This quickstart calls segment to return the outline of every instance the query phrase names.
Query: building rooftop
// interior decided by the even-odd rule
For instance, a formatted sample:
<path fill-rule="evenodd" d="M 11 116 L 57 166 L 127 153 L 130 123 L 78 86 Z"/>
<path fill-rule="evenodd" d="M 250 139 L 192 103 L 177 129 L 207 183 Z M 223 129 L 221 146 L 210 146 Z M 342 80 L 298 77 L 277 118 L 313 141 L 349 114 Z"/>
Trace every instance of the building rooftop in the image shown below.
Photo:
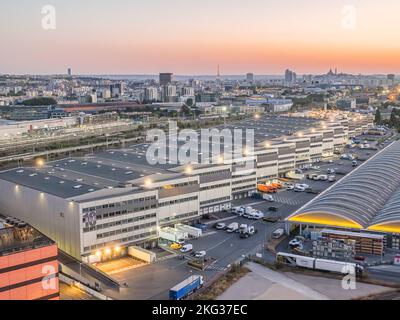
<path fill-rule="evenodd" d="M 17 219 L 12 218 L 8 218 L 0 216 L 0 256 L 10 255 L 11 254 L 31 249 L 34 249 L 55 244 L 55 242 L 45 236 L 35 229 L 29 225 Z"/>
<path fill-rule="evenodd" d="M 400 232 L 400 214 L 398 209 L 400 208 L 400 142 L 394 142 L 348 175 L 290 216 L 287 220 L 295 222 L 345 227 L 357 229 L 366 229 L 380 231 Z"/>
<path fill-rule="evenodd" d="M 166 161 L 160 163 L 150 164 L 146 156 L 150 144 L 143 143 L 136 145 L 129 145 L 122 149 L 112 149 L 81 157 L 68 158 L 47 163 L 43 167 L 31 168 L 21 168 L 0 172 L 0 179 L 12 182 L 18 185 L 27 187 L 66 199 L 79 197 L 93 192 L 93 198 L 105 192 L 98 192 L 102 190 L 107 190 L 111 193 L 125 193 L 127 189 L 111 191 L 118 188 L 122 184 L 130 182 L 135 187 L 142 187 L 147 176 L 153 181 L 161 181 L 179 178 L 183 176 L 185 168 L 182 166 L 187 163 L 176 163 L 170 160 L 168 153 L 165 157 L 160 157 Z M 296 132 L 319 126 L 319 120 L 304 118 L 266 115 L 258 119 L 248 119 L 237 123 L 218 126 L 217 129 L 243 129 L 242 147 L 246 146 L 247 138 L 244 134 L 246 129 L 255 129 L 255 147 L 260 142 L 285 135 L 290 135 Z M 208 158 L 200 146 L 196 155 L 197 162 L 187 162 L 205 167 L 223 165 L 215 161 L 213 153 L 214 146 L 210 141 Z M 178 149 L 187 142 L 171 137 L 176 140 Z M 224 142 L 222 139 L 219 148 L 220 154 L 224 155 Z M 214 162 L 208 159 L 214 158 Z M 204 161 L 204 157 L 209 161 Z"/>

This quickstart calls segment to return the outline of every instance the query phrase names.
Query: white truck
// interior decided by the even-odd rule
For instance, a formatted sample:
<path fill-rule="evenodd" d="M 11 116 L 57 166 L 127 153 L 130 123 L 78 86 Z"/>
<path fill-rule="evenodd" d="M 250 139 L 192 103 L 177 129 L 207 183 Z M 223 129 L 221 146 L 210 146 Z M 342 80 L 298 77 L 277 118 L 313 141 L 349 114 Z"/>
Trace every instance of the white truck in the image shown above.
<path fill-rule="evenodd" d="M 160 229 L 159 233 L 159 237 L 162 239 L 181 244 L 184 244 L 186 239 L 188 239 L 188 233 L 186 232 L 181 231 L 174 228 L 169 228 L 168 227 Z"/>
<path fill-rule="evenodd" d="M 248 238 L 256 233 L 257 231 L 254 226 L 248 226 L 248 227 L 240 229 L 240 238 Z"/>
<path fill-rule="evenodd" d="M 175 229 L 176 229 L 183 232 L 187 232 L 189 236 L 194 237 L 192 238 L 197 238 L 201 237 L 203 232 L 201 229 L 190 226 L 183 224 L 177 224 L 175 225 Z"/>
<path fill-rule="evenodd" d="M 249 206 L 245 208 L 245 211 L 243 217 L 246 218 L 251 218 L 249 219 L 253 218 L 253 216 L 255 211 L 251 206 Z"/>
<path fill-rule="evenodd" d="M 351 273 L 355 274 L 355 272 L 359 273 L 361 267 L 353 263 L 350 263 L 331 260 L 317 259 L 316 258 L 315 265 L 315 269 L 337 273 L 346 274 Z"/>
<path fill-rule="evenodd" d="M 227 231 L 228 233 L 232 233 L 238 230 L 239 228 L 239 224 L 237 222 L 233 222 L 235 223 L 232 223 L 228 226 Z"/>
<path fill-rule="evenodd" d="M 357 264 L 332 260 L 318 259 L 312 257 L 308 257 L 287 253 L 280 252 L 276 256 L 277 262 L 293 267 L 300 267 L 309 269 L 325 271 L 343 274 L 352 274 L 350 273 L 358 274 L 362 274 L 363 270 L 363 267 Z"/>

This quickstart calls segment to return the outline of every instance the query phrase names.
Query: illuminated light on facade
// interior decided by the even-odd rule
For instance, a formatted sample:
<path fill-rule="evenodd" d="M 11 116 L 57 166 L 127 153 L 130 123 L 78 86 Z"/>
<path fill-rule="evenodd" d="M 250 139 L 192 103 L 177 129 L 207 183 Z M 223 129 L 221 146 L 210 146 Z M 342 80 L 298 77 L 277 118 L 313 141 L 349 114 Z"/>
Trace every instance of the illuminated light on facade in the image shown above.
<path fill-rule="evenodd" d="M 191 166 L 188 166 L 185 171 L 187 174 L 193 173 L 192 172 L 193 170 Z"/>
<path fill-rule="evenodd" d="M 383 232 L 396 233 L 400 233 L 400 222 L 389 222 L 382 224 L 374 225 L 368 228 L 367 230 L 374 231 Z"/>
<path fill-rule="evenodd" d="M 37 159 L 36 159 L 35 163 L 37 167 L 41 167 L 45 165 L 45 163 L 44 159 L 40 158 L 39 158 Z"/>

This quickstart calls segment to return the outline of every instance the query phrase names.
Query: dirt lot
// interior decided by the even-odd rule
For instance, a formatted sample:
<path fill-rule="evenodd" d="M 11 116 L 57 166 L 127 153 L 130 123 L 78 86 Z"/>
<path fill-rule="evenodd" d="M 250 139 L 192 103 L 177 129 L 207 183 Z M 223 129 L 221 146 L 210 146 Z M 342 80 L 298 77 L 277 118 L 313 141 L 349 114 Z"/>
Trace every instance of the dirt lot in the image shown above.
<path fill-rule="evenodd" d="M 197 300 L 214 300 L 240 279 L 246 275 L 250 270 L 244 267 L 238 267 L 234 268 L 226 274 L 220 278 L 203 292 L 199 293 L 195 298 Z"/>

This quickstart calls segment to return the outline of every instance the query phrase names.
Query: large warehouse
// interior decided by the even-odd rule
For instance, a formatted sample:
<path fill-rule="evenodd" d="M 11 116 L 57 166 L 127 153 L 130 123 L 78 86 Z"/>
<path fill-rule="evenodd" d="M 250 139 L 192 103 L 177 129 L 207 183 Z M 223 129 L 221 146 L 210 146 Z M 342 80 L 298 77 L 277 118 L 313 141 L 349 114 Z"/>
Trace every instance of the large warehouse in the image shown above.
<path fill-rule="evenodd" d="M 385 233 L 400 233 L 400 142 L 394 142 L 358 168 L 287 218 L 288 222 L 296 225 L 326 227 L 335 227 L 349 229 L 373 231 Z"/>
<path fill-rule="evenodd" d="M 335 149 L 345 146 L 349 133 L 349 121 L 341 121 L 324 124 L 314 119 L 272 116 L 248 120 L 222 128 L 255 128 L 256 147 L 253 154 L 243 155 L 243 159 L 225 160 L 217 164 L 194 164 L 176 165 L 167 160 L 166 164 L 150 165 L 146 159 L 146 151 L 149 146 L 145 144 L 131 146 L 124 149 L 108 150 L 78 158 L 68 158 L 37 166 L 8 170 L 0 173 L 0 206 L 3 214 L 21 219 L 29 223 L 57 242 L 59 248 L 77 258 L 92 261 L 98 255 L 112 255 L 124 252 L 128 246 L 137 245 L 147 247 L 156 245 L 159 228 L 177 223 L 195 221 L 203 215 L 229 209 L 232 200 L 247 197 L 256 189 L 258 179 L 275 178 L 303 165 L 332 157 Z M 371 126 L 370 121 L 358 121 L 357 132 L 361 132 Z M 255 164 L 251 169 L 243 168 L 242 161 L 250 161 Z"/>

